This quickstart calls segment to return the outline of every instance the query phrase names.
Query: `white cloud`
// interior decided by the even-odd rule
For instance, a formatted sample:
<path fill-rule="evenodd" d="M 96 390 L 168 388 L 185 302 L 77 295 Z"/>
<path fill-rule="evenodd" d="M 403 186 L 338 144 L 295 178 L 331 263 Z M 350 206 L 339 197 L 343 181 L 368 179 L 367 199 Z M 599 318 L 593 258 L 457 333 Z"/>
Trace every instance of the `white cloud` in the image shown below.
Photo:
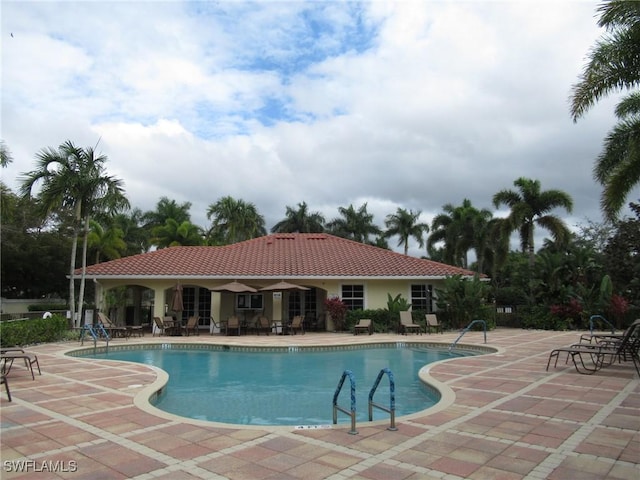
<path fill-rule="evenodd" d="M 427 222 L 447 203 L 459 204 L 467 197 L 479 208 L 491 208 L 491 196 L 520 176 L 541 179 L 543 189 L 560 188 L 573 195 L 577 209 L 567 220 L 599 219 L 599 186 L 594 183 L 590 170 L 613 120 L 614 99 L 603 100 L 575 125 L 569 117 L 568 98 L 589 49 L 600 33 L 594 19 L 597 2 L 548 2 L 536 9 L 529 1 L 457 1 L 344 3 L 340 2 L 3 2 L 2 29 L 2 134 L 16 162 L 2 172 L 3 180 L 15 189 L 19 172 L 31 170 L 36 151 L 69 139 L 82 146 L 99 145 L 109 157 L 109 172 L 123 179 L 133 206 L 151 210 L 161 196 L 191 202 L 193 221 L 207 227 L 206 207 L 225 194 L 254 202 L 271 226 L 284 216 L 285 208 L 306 201 L 311 210 L 320 210 L 329 220 L 337 215 L 337 207 L 366 203 L 379 225 L 399 207 L 421 210 Z"/>

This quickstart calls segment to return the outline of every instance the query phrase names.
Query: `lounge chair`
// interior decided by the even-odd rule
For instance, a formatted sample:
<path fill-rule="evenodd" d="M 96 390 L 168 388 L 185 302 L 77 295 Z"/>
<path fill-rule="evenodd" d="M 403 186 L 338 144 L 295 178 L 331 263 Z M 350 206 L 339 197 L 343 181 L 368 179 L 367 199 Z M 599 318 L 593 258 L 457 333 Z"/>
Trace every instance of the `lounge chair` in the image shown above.
<path fill-rule="evenodd" d="M 373 332 L 372 323 L 371 319 L 360 319 L 358 323 L 354 327 L 354 335 L 358 335 L 361 332 L 365 332 L 369 334 L 370 336 Z"/>
<path fill-rule="evenodd" d="M 400 311 L 400 333 L 405 335 L 409 332 L 417 332 L 418 334 L 422 334 L 422 329 L 421 325 L 414 323 L 412 317 L 412 313 L 409 311 Z"/>
<path fill-rule="evenodd" d="M 633 322 L 621 338 L 613 338 L 609 340 L 602 340 L 597 343 L 580 343 L 552 350 L 549 357 L 546 369 L 548 371 L 552 359 L 555 358 L 554 368 L 556 366 L 560 353 L 567 353 L 567 362 L 570 357 L 577 372 L 583 374 L 592 374 L 611 364 L 617 359 L 620 361 L 631 359 L 633 362 L 637 372 L 640 376 L 640 319 Z"/>
<path fill-rule="evenodd" d="M 40 376 L 41 372 L 37 356 L 34 354 L 21 350 L 7 350 L 0 353 L 0 360 L 2 363 L 1 368 L 1 374 L 5 376 L 9 374 L 15 360 L 23 360 L 27 369 L 31 372 L 32 378 L 34 381 L 35 379 L 33 368 L 34 363 L 37 366 Z"/>
<path fill-rule="evenodd" d="M 443 333 L 443 328 L 441 323 L 439 323 L 436 314 L 425 314 L 425 331 L 430 334 L 432 328 L 437 332 Z"/>
<path fill-rule="evenodd" d="M 226 335 L 230 335 L 232 331 L 233 332 L 238 335 L 240 335 L 240 327 L 241 329 L 239 318 L 235 315 L 232 316 L 227 319 L 226 330 Z"/>
<path fill-rule="evenodd" d="M 126 327 L 122 326 L 118 326 L 114 323 L 104 314 L 104 313 L 100 312 L 97 314 L 99 323 L 101 323 L 103 327 L 109 334 L 113 338 L 119 336 L 123 338 L 128 338 L 130 335 L 130 331 L 128 331 Z"/>
<path fill-rule="evenodd" d="M 6 377 L 3 373 L 1 376 L 0 374 L 0 384 L 4 384 L 8 399 L 9 402 L 13 401 L 12 400 L 7 378 Z"/>
<path fill-rule="evenodd" d="M 153 318 L 154 322 L 154 326 L 152 328 L 152 336 L 155 336 L 156 332 L 160 335 L 164 334 L 165 330 L 165 326 L 163 320 L 159 317 L 155 317 Z"/>
<path fill-rule="evenodd" d="M 262 315 L 260 315 L 257 319 L 255 326 L 256 331 L 258 335 L 259 335 L 261 331 L 265 331 L 268 336 L 271 332 L 272 327 L 271 322 L 266 316 Z"/>
<path fill-rule="evenodd" d="M 186 324 L 184 328 L 184 330 L 187 336 L 189 336 L 189 333 L 192 332 L 197 335 L 199 335 L 199 325 L 198 327 L 199 317 L 197 316 L 192 316 L 190 317 L 189 317 Z"/>
<path fill-rule="evenodd" d="M 304 316 L 300 315 L 296 315 L 293 319 L 289 326 L 289 331 L 290 329 L 291 334 L 295 335 L 298 331 L 302 334 L 304 334 L 304 330 L 303 326 Z"/>

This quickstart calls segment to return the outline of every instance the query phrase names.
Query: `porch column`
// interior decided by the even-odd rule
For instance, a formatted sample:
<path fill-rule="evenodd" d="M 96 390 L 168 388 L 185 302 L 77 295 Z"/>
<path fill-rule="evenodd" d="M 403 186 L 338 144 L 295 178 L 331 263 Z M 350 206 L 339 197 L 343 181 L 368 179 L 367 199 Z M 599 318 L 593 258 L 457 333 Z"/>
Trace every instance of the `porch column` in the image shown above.
<path fill-rule="evenodd" d="M 215 327 L 214 323 L 210 321 L 210 334 L 216 333 L 220 333 L 219 328 L 221 320 L 221 299 L 222 295 L 220 292 L 210 291 L 211 299 L 211 310 L 210 314 L 213 319 L 218 326 L 218 328 Z"/>

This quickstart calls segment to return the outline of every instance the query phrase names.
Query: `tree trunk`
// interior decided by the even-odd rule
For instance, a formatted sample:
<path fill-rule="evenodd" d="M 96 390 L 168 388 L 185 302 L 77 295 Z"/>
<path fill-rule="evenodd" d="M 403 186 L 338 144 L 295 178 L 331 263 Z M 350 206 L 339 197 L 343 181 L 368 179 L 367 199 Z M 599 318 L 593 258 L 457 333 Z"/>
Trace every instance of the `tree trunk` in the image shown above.
<path fill-rule="evenodd" d="M 69 303 L 72 325 L 76 328 L 80 326 L 80 325 L 76 318 L 75 301 L 75 273 L 74 275 L 76 260 L 78 238 L 81 207 L 81 201 L 76 205 L 75 222 L 73 230 L 73 239 L 72 244 L 70 266 Z"/>
<path fill-rule="evenodd" d="M 86 216 L 84 221 L 83 238 L 82 268 L 80 287 L 79 293 L 78 310 L 81 316 L 83 311 L 84 296 L 86 276 L 87 253 L 88 245 L 89 223 L 89 216 Z M 82 317 L 81 322 L 82 324 Z"/>

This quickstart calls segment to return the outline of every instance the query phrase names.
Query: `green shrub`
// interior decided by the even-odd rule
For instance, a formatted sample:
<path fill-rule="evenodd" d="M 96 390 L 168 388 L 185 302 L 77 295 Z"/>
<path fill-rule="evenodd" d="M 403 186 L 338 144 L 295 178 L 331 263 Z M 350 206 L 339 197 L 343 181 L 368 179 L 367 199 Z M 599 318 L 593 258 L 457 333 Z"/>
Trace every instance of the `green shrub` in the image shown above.
<path fill-rule="evenodd" d="M 61 315 L 54 315 L 50 318 L 44 319 L 40 318 L 34 319 L 27 319 L 12 321 L 5 321 L 0 323 L 0 346 L 5 347 L 10 347 L 57 341 L 61 340 L 69 335 L 69 327 L 67 319 Z"/>
<path fill-rule="evenodd" d="M 38 304 L 28 305 L 27 308 L 29 312 L 62 311 L 68 310 L 68 305 L 59 303 L 55 303 L 53 304 Z"/>
<path fill-rule="evenodd" d="M 387 333 L 391 328 L 392 330 L 390 312 L 383 309 L 370 309 L 368 310 L 351 310 L 347 312 L 346 319 L 346 326 L 347 330 L 353 330 L 354 326 L 358 323 L 360 319 L 372 319 L 373 327 L 374 332 L 383 333 Z"/>
<path fill-rule="evenodd" d="M 558 316 L 552 314 L 550 310 L 547 306 L 535 306 L 533 307 L 521 307 L 518 311 L 521 317 L 521 322 L 522 328 L 527 329 L 556 330 L 560 331 L 569 329 L 569 325 L 566 319 L 559 318 Z"/>

